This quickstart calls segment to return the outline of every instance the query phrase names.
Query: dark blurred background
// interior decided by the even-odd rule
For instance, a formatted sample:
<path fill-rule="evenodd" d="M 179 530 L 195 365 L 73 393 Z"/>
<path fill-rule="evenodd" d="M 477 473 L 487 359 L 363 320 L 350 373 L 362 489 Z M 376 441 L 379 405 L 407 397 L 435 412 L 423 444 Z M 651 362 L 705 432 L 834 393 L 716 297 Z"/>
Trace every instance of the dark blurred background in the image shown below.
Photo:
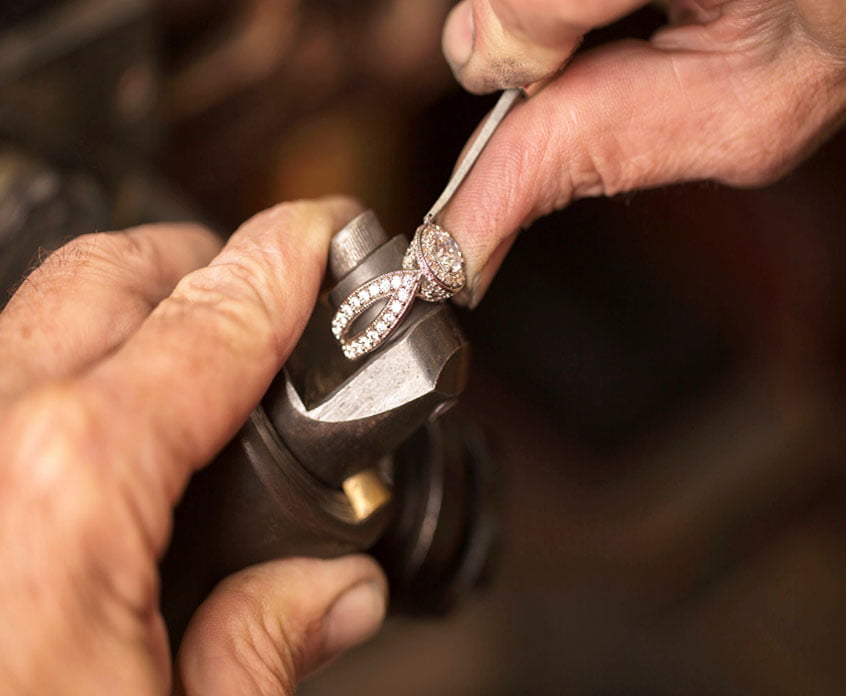
<path fill-rule="evenodd" d="M 846 225 L 846 137 L 839 135 L 783 182 L 762 191 L 735 191 L 705 183 L 578 203 L 538 223 L 521 237 L 480 309 L 462 316 L 475 345 L 476 368 L 461 411 L 486 429 L 504 480 L 502 559 L 491 586 L 443 620 L 392 619 L 381 636 L 302 685 L 303 694 L 665 696 L 846 694 L 846 480 L 843 464 Z M 465 139 L 493 102 L 458 91 L 440 55 L 440 31 L 449 0 L 4 0 L 0 12 L 0 283 L 10 288 L 41 252 L 80 232 L 121 227 L 152 219 L 199 217 L 226 233 L 251 213 L 280 200 L 338 192 L 355 193 L 375 210 L 389 231 L 411 233 L 443 184 Z M 648 9 L 589 38 L 588 45 L 618 36 L 645 36 L 663 21 L 658 11 Z"/>

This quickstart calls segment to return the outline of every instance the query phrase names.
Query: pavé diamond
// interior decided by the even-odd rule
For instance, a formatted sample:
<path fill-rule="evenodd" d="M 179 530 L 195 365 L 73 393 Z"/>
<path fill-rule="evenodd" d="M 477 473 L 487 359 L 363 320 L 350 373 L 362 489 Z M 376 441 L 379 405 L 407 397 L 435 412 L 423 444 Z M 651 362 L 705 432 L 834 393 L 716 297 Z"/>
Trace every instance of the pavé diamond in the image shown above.
<path fill-rule="evenodd" d="M 465 279 L 461 251 L 449 233 L 432 223 L 426 223 L 419 228 L 403 257 L 402 270 L 387 273 L 364 283 L 352 292 L 338 309 L 331 325 L 332 332 L 341 344 L 344 355 L 351 359 L 357 358 L 379 347 L 397 326 L 417 296 L 434 303 L 451 296 L 463 286 Z M 369 308 L 382 299 L 386 300 L 374 322 L 355 337 L 349 336 L 351 325 Z"/>

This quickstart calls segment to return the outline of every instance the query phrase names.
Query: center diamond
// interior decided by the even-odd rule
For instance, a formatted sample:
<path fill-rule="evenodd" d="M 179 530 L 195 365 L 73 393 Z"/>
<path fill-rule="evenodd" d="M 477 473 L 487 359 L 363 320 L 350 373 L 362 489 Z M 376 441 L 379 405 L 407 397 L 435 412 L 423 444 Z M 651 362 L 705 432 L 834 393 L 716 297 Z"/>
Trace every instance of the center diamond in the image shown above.
<path fill-rule="evenodd" d="M 433 229 L 430 231 L 431 237 L 432 251 L 439 266 L 448 273 L 458 273 L 462 268 L 463 260 L 459 246 L 451 236 L 443 230 L 439 229 Z"/>

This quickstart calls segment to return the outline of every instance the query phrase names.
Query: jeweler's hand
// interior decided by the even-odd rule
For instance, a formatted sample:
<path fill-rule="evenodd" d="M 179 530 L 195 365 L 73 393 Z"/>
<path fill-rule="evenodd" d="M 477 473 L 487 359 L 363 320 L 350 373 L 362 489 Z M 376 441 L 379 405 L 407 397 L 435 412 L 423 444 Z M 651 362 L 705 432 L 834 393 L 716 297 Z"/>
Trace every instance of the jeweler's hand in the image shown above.
<path fill-rule="evenodd" d="M 212 233 L 193 225 L 157 225 L 79 238 L 52 255 L 24 282 L 0 318 L 0 694 L 50 694 L 159 695 L 171 691 L 171 659 L 158 602 L 157 563 L 168 543 L 172 509 L 193 472 L 204 465 L 231 437 L 261 397 L 301 333 L 316 297 L 330 236 L 358 211 L 348 200 L 281 205 L 247 221 L 222 250 Z M 372 560 L 358 556 L 332 561 L 298 559 L 273 562 L 244 571 L 223 582 L 195 615 L 183 642 L 177 666 L 177 692 L 185 695 L 292 694 L 298 679 L 334 655 L 376 632 L 384 614 L 386 586 L 381 572 Z"/>
<path fill-rule="evenodd" d="M 685 180 L 711 179 L 739 186 L 763 185 L 785 173 L 842 123 L 846 109 L 846 4 L 841 0 L 669 0 L 671 24 L 646 42 L 628 41 L 610 44 L 576 56 L 550 84 L 507 117 L 441 218 L 445 227 L 453 232 L 466 255 L 468 276 L 467 302 L 479 302 L 520 227 L 578 197 L 605 195 Z M 444 30 L 444 51 L 459 81 L 474 93 L 527 85 L 555 75 L 589 29 L 615 20 L 646 2 L 632 0 L 463 0 L 451 13 Z"/>

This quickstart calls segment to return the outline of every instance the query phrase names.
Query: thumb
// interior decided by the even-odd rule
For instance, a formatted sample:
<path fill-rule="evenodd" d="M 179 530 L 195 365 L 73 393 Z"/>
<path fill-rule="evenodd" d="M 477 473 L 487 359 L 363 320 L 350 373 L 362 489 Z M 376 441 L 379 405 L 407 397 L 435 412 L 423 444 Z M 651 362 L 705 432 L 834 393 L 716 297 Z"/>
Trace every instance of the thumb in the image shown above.
<path fill-rule="evenodd" d="M 295 693 L 298 681 L 344 651 L 368 639 L 378 631 L 386 611 L 387 585 L 381 570 L 369 557 L 350 556 L 335 560 L 289 559 L 268 563 L 245 570 L 223 581 L 196 613 L 186 633 L 177 661 L 178 692 L 187 696 L 226 696 L 250 693 L 265 696 L 287 696 Z"/>
<path fill-rule="evenodd" d="M 607 24 L 643 4 L 645 0 L 531 0 L 463 0 L 454 7 L 445 23 L 442 41 L 444 54 L 456 77 L 466 89 L 477 94 L 504 88 L 526 86 L 546 78 L 556 72 L 579 44 L 583 35 L 593 27 Z"/>
<path fill-rule="evenodd" d="M 752 66 L 746 74 L 732 73 L 723 54 L 664 48 L 631 40 L 588 52 L 574 60 L 563 73 L 538 94 L 517 106 L 501 125 L 460 188 L 440 216 L 440 223 L 453 234 L 464 254 L 468 281 L 459 301 L 474 307 L 487 290 L 517 231 L 535 219 L 580 197 L 607 195 L 674 182 L 710 179 L 736 185 L 758 185 L 773 180 L 795 162 L 832 118 L 832 103 L 810 97 L 825 88 L 819 76 L 808 70 L 803 81 L 786 82 L 778 65 Z"/>

